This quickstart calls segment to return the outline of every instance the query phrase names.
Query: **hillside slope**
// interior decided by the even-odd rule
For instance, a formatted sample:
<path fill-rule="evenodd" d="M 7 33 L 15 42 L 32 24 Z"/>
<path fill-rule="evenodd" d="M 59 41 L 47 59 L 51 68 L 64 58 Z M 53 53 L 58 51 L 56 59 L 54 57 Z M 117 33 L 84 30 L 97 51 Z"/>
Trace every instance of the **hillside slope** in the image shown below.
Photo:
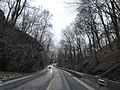
<path fill-rule="evenodd" d="M 97 57 L 97 61 L 98 59 L 99 63 L 96 62 L 96 60 L 95 56 L 92 55 L 87 57 L 83 62 L 82 64 L 76 65 L 78 66 L 77 70 L 82 72 L 94 75 L 104 75 L 103 77 L 118 81 L 120 81 L 120 74 L 119 76 L 120 72 L 120 65 L 117 64 L 120 64 L 120 40 L 113 40 L 115 41 L 111 42 L 111 48 L 110 45 L 108 45 L 104 46 L 101 50 L 97 51 L 96 55 Z M 118 65 L 117 68 L 113 69 L 111 69 L 117 66 L 115 65 Z"/>
<path fill-rule="evenodd" d="M 21 31 L 16 29 L 17 28 L 11 28 L 9 24 L 5 20 L 4 14 L 0 9 L 0 70 L 9 71 L 25 72 L 29 72 L 40 69 L 44 67 L 43 61 L 41 60 L 41 56 L 42 57 L 40 53 L 42 49 L 41 45 L 33 38 L 28 35 L 25 33 Z"/>

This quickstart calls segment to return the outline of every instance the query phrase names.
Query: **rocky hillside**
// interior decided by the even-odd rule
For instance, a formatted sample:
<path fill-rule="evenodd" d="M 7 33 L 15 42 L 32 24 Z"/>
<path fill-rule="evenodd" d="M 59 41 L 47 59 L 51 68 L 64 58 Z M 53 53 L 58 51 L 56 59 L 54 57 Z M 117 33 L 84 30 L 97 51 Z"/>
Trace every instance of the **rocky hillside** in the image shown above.
<path fill-rule="evenodd" d="M 0 10 L 0 70 L 9 71 L 25 72 L 29 72 L 34 71 L 40 69 L 44 67 L 43 61 L 41 59 L 42 56 L 41 56 L 40 52 L 43 50 L 41 46 L 36 40 L 25 33 L 15 28 L 10 27 L 9 23 L 7 23 L 4 16 L 4 12 Z"/>

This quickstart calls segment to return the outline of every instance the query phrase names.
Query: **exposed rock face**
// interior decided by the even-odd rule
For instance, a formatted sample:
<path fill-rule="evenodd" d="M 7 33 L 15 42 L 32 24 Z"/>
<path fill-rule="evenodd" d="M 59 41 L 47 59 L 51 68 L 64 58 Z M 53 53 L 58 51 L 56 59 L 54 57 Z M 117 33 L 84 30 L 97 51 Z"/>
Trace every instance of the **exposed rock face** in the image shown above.
<path fill-rule="evenodd" d="M 10 23 L 5 23 L 6 22 L 3 11 L 0 10 L 0 70 L 12 71 L 23 72 L 30 72 L 34 70 L 36 70 L 44 67 L 43 60 L 42 62 L 41 55 L 41 48 L 42 50 L 41 46 L 36 40 L 25 33 L 21 31 L 14 28 L 11 28 L 9 24 Z M 40 64 L 36 66 L 35 66 L 37 62 L 38 63 Z M 3 23 L 4 22 L 4 25 Z M 38 69 L 35 69 L 36 68 Z"/>

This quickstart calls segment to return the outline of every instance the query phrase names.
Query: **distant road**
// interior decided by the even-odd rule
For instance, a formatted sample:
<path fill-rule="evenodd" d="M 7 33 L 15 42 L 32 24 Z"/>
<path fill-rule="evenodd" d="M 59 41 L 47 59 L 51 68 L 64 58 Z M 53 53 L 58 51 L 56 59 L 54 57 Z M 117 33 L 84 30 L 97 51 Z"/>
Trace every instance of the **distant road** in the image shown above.
<path fill-rule="evenodd" d="M 49 68 L 47 69 L 47 73 L 31 81 L 24 84 L 13 89 L 10 90 L 93 90 L 92 88 L 88 87 L 82 83 L 81 85 L 81 81 L 74 77 L 69 73 L 67 72 L 54 67 L 53 68 Z"/>

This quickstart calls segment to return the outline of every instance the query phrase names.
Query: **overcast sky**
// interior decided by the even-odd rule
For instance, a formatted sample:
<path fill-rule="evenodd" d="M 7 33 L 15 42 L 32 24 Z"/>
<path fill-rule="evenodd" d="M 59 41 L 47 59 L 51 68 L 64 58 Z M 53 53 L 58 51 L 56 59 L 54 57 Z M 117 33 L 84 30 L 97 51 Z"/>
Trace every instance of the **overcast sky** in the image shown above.
<path fill-rule="evenodd" d="M 63 2 L 68 2 L 71 0 L 32 0 L 34 1 L 36 5 L 40 5 L 41 6 L 45 9 L 48 9 L 52 14 L 53 15 L 52 19 L 53 29 L 54 37 L 54 41 L 59 42 L 61 36 L 60 33 L 61 35 L 61 30 L 71 23 L 72 22 L 74 21 L 75 17 L 75 11 L 74 13 L 70 12 L 69 8 L 68 8 L 66 3 Z"/>

